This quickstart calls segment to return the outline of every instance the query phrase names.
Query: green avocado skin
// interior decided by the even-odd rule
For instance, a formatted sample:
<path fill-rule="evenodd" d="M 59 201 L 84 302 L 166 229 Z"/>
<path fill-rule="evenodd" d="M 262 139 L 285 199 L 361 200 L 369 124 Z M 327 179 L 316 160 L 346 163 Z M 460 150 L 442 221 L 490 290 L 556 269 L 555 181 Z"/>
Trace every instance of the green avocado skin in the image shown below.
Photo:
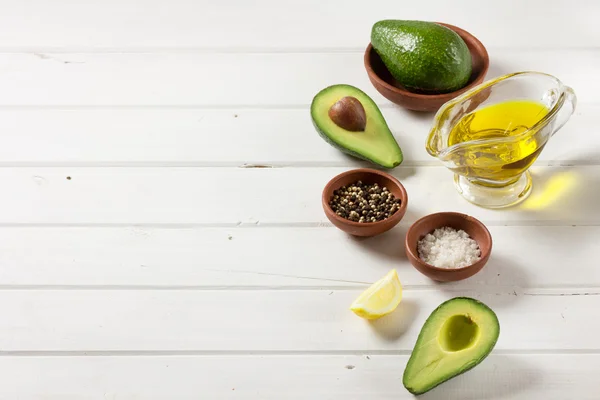
<path fill-rule="evenodd" d="M 312 121 L 315 129 L 321 138 L 325 140 L 328 144 L 349 155 L 363 160 L 368 161 L 381 167 L 388 169 L 392 169 L 401 164 L 403 160 L 402 154 L 400 154 L 400 158 L 395 162 L 391 164 L 387 164 L 375 159 L 376 158 L 370 158 L 359 153 L 353 151 L 341 146 L 330 138 L 318 125 L 314 119 Z"/>
<path fill-rule="evenodd" d="M 467 297 L 457 297 L 446 301 L 437 307 L 430 315 L 427 319 L 416 341 L 413 351 L 405 369 L 403 377 L 403 384 L 410 393 L 416 396 L 426 393 L 445 382 L 472 369 L 483 361 L 491 353 L 497 342 L 500 331 L 500 326 L 495 313 L 487 306 L 483 303 L 475 299 Z M 453 303 L 459 301 L 463 301 L 471 303 L 471 308 L 493 316 L 494 325 L 485 327 L 494 331 L 495 335 L 488 341 L 479 354 L 452 374 L 445 377 L 423 390 L 417 390 L 410 386 L 407 381 L 407 375 L 409 370 L 413 368 L 413 364 L 417 361 L 415 357 L 417 348 L 422 344 L 424 329 L 428 324 L 437 324 L 437 313 L 449 304 Z"/>
<path fill-rule="evenodd" d="M 391 132 L 380 110 L 374 101 L 364 92 L 356 87 L 345 84 L 336 84 L 323 89 L 313 98 L 310 109 L 312 123 L 319 136 L 336 149 L 351 156 L 370 162 L 382 168 L 392 169 L 399 165 L 403 162 L 403 152 Z M 356 133 L 349 132 L 333 124 L 329 118 L 328 111 L 331 105 L 326 99 L 331 95 L 337 98 L 348 96 L 356 97 L 363 105 L 366 114 L 370 117 L 370 122 L 367 123 L 366 130 L 375 134 L 373 139 L 377 141 L 377 147 L 375 151 L 367 151 L 351 139 Z"/>
<path fill-rule="evenodd" d="M 336 148 L 340 151 L 353 157 L 374 163 L 381 166 L 385 168 L 393 168 L 401 163 L 391 165 L 383 165 L 379 163 L 375 160 L 362 155 L 358 153 L 341 146 L 330 138 L 318 125 L 314 119 L 312 119 L 313 125 L 320 137 L 324 140 L 330 145 Z"/>
<path fill-rule="evenodd" d="M 382 20 L 373 25 L 371 35 L 371 42 L 373 47 L 382 60 L 388 70 L 397 81 L 411 91 L 430 93 L 445 93 L 457 90 L 465 86 L 470 78 L 472 67 L 471 55 L 465 42 L 457 33 L 448 28 L 432 22 L 403 20 Z"/>

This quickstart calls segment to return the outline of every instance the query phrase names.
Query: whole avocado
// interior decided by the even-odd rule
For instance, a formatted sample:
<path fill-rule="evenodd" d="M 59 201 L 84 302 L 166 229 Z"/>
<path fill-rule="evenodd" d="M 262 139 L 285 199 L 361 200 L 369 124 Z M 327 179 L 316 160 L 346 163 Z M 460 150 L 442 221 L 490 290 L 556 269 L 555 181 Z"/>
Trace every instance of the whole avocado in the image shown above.
<path fill-rule="evenodd" d="M 396 80 L 410 91 L 429 93 L 445 93 L 457 90 L 465 86 L 470 78 L 472 67 L 471 55 L 465 42 L 457 33 L 448 28 L 432 22 L 404 20 L 382 20 L 373 25 L 371 35 L 371 44 L 389 71 Z"/>

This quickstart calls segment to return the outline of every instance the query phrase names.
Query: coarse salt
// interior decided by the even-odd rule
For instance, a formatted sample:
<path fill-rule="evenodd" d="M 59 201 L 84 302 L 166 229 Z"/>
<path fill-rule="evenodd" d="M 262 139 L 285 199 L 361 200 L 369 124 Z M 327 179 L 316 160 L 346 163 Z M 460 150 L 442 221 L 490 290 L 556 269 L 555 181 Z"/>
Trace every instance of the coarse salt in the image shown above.
<path fill-rule="evenodd" d="M 418 242 L 418 252 L 421 259 L 428 264 L 441 268 L 454 269 L 468 266 L 478 261 L 481 257 L 481 251 L 476 241 L 471 238 L 464 230 L 456 230 L 450 227 L 442 227 L 427 235 Z"/>

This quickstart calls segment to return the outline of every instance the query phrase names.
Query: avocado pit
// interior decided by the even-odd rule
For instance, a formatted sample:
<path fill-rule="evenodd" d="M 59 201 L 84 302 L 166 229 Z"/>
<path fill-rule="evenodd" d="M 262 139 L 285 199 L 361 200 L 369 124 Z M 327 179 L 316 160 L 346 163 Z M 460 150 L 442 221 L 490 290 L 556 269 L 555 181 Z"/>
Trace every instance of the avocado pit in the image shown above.
<path fill-rule="evenodd" d="M 364 131 L 366 127 L 366 113 L 364 108 L 360 101 L 356 98 L 351 96 L 346 96 L 337 101 L 329 110 L 328 114 L 330 118 L 335 124 L 344 129 L 353 132 Z"/>

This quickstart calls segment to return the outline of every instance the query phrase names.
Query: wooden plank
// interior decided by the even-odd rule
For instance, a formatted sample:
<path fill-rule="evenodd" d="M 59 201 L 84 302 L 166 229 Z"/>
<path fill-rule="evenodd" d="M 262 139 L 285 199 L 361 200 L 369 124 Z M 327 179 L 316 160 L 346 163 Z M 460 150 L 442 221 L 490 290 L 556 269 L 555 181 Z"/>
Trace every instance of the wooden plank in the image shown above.
<path fill-rule="evenodd" d="M 307 106 L 318 91 L 331 84 L 344 83 L 356 85 L 370 94 L 381 104 L 389 104 L 372 86 L 364 69 L 362 52 L 346 53 L 258 54 L 207 54 L 203 53 L 151 54 L 0 54 L 0 64 L 3 72 L 0 76 L 0 106 L 196 106 L 227 107 L 240 105 L 281 107 L 290 106 Z M 599 102 L 600 84 L 596 79 L 597 73 L 596 65 L 600 65 L 600 49 L 548 50 L 521 50 L 507 48 L 494 51 L 488 78 L 522 70 L 537 70 L 553 74 L 576 90 L 581 102 Z"/>
<path fill-rule="evenodd" d="M 413 268 L 405 257 L 402 243 L 406 229 L 405 225 L 379 237 L 368 239 L 355 239 L 333 228 L 261 228 L 251 229 L 217 228 L 165 229 L 147 228 L 0 228 L 0 287 L 24 286 L 97 288 L 110 286 L 144 288 L 250 288 L 261 289 L 284 288 L 348 287 L 363 288 L 385 275 L 391 268 L 397 268 L 404 288 L 416 288 L 435 284 Z M 578 292 L 582 286 L 600 287 L 600 272 L 595 261 L 595 246 L 590 245 L 600 234 L 600 227 L 512 227 L 494 226 L 489 228 L 495 242 L 492 256 L 485 269 L 470 279 L 443 286 L 449 290 L 469 289 L 478 291 L 559 288 L 565 293 Z M 571 265 L 577 265 L 577 273 L 573 273 Z"/>
<path fill-rule="evenodd" d="M 360 398 L 381 399 L 414 399 L 403 386 L 400 377 L 409 356 L 356 355 L 352 356 L 328 356 L 227 356 L 101 357 L 0 357 L 0 370 L 5 380 L 0 389 L 0 397 L 27 399 L 74 399 L 109 400 L 125 398 L 196 400 L 200 396 L 213 399 L 279 399 L 283 398 L 306 399 Z M 600 368 L 600 355 L 498 355 L 493 353 L 474 369 L 445 383 L 422 397 L 429 400 L 442 399 L 564 400 L 564 393 L 581 400 L 595 400 L 600 387 L 595 374 Z"/>
<path fill-rule="evenodd" d="M 108 0 L 101 3 L 61 1 L 48 2 L 36 1 L 6 3 L 0 18 L 0 46 L 9 49 L 28 47 L 87 48 L 117 50 L 121 49 L 186 48 L 284 49 L 358 47 L 368 43 L 372 24 L 378 20 L 391 18 L 418 19 L 447 22 L 463 27 L 479 37 L 487 46 L 532 47 L 598 46 L 600 35 L 593 17 L 600 12 L 597 1 L 589 0 L 578 2 L 575 8 L 571 2 L 562 0 L 521 2 L 517 0 L 506 1 L 490 10 L 474 0 L 457 0 L 453 2 L 414 2 L 409 5 L 390 0 L 380 1 L 369 7 L 362 4 L 337 0 L 324 3 L 317 0 L 296 1 L 283 3 L 272 0 L 262 0 L 249 3 L 242 0 L 218 2 L 175 0 L 166 5 L 162 1 Z"/>
<path fill-rule="evenodd" d="M 298 224 L 329 224 L 323 212 L 320 200 L 322 189 L 329 179 L 345 170 L 337 168 L 272 168 L 66 168 L 0 168 L 0 185 L 11 190 L 1 199 L 0 224 L 118 225 L 161 224 L 213 224 L 237 226 L 241 225 Z M 506 210 L 487 210 L 468 203 L 455 190 L 451 173 L 444 167 L 399 168 L 392 171 L 405 185 L 409 198 L 408 210 L 403 222 L 403 226 L 431 212 L 453 210 L 473 215 L 491 225 L 600 225 L 600 209 L 596 200 L 600 195 L 600 167 L 585 167 L 538 167 L 533 169 L 535 188 L 531 198 L 520 206 Z"/>
<path fill-rule="evenodd" d="M 234 108 L 225 110 L 205 109 L 21 109 L 0 109 L 0 132 L 11 140 L 5 140 L 0 148 L 0 162 L 4 165 L 26 165 L 30 164 L 61 165 L 214 165 L 329 166 L 357 166 L 366 164 L 348 157 L 325 143 L 315 132 L 307 109 L 259 109 Z M 600 164 L 600 154 L 592 150 L 600 147 L 600 136 L 597 132 L 597 116 L 600 112 L 600 104 L 582 103 L 569 123 L 547 145 L 535 165 L 578 164 Z M 405 160 L 403 165 L 439 165 L 438 161 L 425 152 L 425 139 L 432 125 L 432 119 L 400 108 L 390 109 L 381 110 L 402 148 Z"/>
<path fill-rule="evenodd" d="M 559 291 L 543 294 L 491 291 L 486 294 L 470 292 L 449 292 L 442 287 L 435 290 L 405 290 L 402 302 L 393 314 L 371 323 L 356 316 L 348 308 L 362 290 L 203 290 L 199 291 L 161 290 L 0 290 L 0 302 L 11 306 L 0 309 L 0 347 L 4 352 L 71 351 L 81 352 L 98 351 L 193 351 L 219 352 L 334 351 L 385 352 L 411 351 L 425 319 L 439 304 L 455 296 L 468 295 L 482 300 L 497 313 L 501 326 L 501 334 L 497 345 L 498 349 L 514 351 L 559 349 L 583 351 L 600 349 L 597 337 L 597 324 L 600 295 L 590 292 L 561 296 Z M 585 326 L 589 329 L 574 329 Z"/>

